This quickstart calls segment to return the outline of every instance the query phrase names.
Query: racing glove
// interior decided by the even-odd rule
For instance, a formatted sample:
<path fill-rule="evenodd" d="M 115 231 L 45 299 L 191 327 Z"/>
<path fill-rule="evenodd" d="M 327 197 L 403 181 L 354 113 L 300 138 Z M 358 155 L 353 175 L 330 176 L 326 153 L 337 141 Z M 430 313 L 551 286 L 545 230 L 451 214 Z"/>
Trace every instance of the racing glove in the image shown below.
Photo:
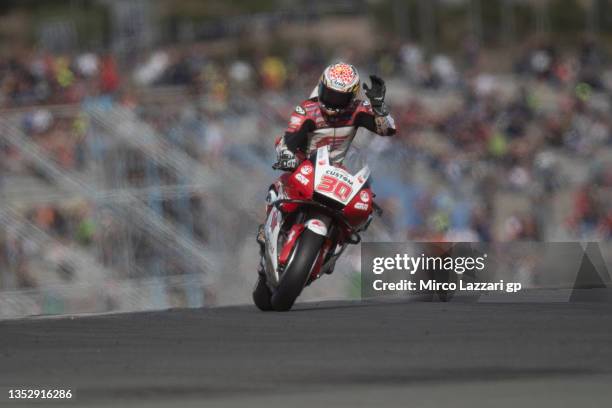
<path fill-rule="evenodd" d="M 298 165 L 298 159 L 294 153 L 287 149 L 283 149 L 277 152 L 277 162 L 272 167 L 275 169 L 285 171 L 291 171 L 295 169 Z"/>
<path fill-rule="evenodd" d="M 372 108 L 374 112 L 377 116 L 386 116 L 389 114 L 389 110 L 384 101 L 386 92 L 386 87 L 384 81 L 379 77 L 375 75 L 370 75 L 371 84 L 369 87 L 365 82 L 363 86 L 366 95 L 370 101 Z"/>

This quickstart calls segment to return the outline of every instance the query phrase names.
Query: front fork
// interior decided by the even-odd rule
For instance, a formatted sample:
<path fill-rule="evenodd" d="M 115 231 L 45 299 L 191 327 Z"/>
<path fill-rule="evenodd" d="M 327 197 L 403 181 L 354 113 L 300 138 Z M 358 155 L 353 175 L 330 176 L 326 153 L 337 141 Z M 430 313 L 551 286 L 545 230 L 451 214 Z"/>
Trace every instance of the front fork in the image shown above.
<path fill-rule="evenodd" d="M 266 243 L 267 247 L 265 253 L 267 276 L 269 277 L 268 282 L 273 288 L 278 284 L 281 272 L 291 263 L 296 250 L 296 245 L 303 231 L 307 229 L 323 237 L 327 237 L 332 219 L 326 215 L 305 213 L 297 216 L 294 220 L 295 223 L 288 232 L 286 238 L 282 244 L 282 247 L 277 247 L 279 238 L 280 231 L 272 228 L 270 223 L 266 222 Z M 327 238 L 317 258 L 317 263 L 313 268 L 313 278 L 318 275 L 331 243 Z M 277 223 L 282 224 L 286 219 L 287 214 L 273 207 L 273 202 L 272 200 L 270 212 L 277 211 L 279 213 L 269 214 L 267 218 L 274 217 L 280 218 Z"/>

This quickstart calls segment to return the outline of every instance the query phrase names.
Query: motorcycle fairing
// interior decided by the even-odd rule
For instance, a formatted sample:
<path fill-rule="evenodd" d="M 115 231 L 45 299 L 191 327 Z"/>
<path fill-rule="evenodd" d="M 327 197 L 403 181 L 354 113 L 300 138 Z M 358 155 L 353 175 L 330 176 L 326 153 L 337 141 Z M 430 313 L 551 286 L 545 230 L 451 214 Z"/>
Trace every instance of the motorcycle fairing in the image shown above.
<path fill-rule="evenodd" d="M 331 199 L 339 202 L 346 206 L 356 195 L 363 187 L 370 176 L 371 172 L 367 165 L 358 172 L 354 176 L 347 171 L 340 167 L 330 165 L 329 156 L 329 146 L 321 146 L 317 151 L 314 188 L 315 192 Z"/>

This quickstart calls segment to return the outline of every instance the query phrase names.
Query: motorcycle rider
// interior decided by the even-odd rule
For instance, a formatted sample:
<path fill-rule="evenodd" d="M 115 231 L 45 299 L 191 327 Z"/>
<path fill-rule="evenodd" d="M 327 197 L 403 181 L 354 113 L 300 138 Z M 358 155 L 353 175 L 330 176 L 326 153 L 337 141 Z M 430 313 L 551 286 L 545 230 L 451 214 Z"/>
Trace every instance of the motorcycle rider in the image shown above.
<path fill-rule="evenodd" d="M 360 126 L 382 136 L 393 136 L 396 132 L 395 123 L 385 102 L 386 87 L 384 81 L 376 75 L 370 75 L 371 86 L 363 85 L 367 99 L 360 98 L 361 90 L 361 81 L 355 66 L 343 62 L 339 62 L 328 66 L 324 71 L 317 86 L 308 99 L 299 104 L 291 115 L 285 134 L 276 141 L 277 162 L 272 167 L 285 171 L 293 171 L 305 159 L 322 146 L 330 146 L 330 163 L 341 164 Z M 263 223 L 259 228 L 257 241 L 264 250 Z M 269 195 L 267 200 L 269 206 L 274 198 Z"/>
<path fill-rule="evenodd" d="M 302 160 L 322 146 L 330 145 L 330 160 L 332 164 L 341 164 L 359 127 L 363 127 L 382 136 L 390 136 L 396 133 L 394 121 L 384 100 L 386 89 L 384 81 L 375 75 L 371 75 L 371 88 L 364 84 L 365 94 L 369 100 L 359 98 L 361 83 L 359 75 L 355 67 L 349 64 L 340 62 L 328 66 L 324 71 L 317 86 L 309 98 L 296 107 L 290 118 L 288 127 L 283 137 L 276 143 L 277 159 L 276 168 L 287 171 L 293 171 Z"/>

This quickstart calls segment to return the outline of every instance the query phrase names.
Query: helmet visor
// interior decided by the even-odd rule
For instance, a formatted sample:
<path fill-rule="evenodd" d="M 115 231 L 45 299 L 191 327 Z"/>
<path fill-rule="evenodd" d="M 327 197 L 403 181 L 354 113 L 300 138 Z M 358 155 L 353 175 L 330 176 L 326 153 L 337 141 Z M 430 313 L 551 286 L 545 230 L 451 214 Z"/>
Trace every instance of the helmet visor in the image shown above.
<path fill-rule="evenodd" d="M 345 108 L 352 102 L 354 95 L 352 92 L 342 92 L 336 91 L 327 87 L 322 83 L 319 86 L 318 94 L 319 100 L 325 107 L 333 109 L 341 109 Z"/>

